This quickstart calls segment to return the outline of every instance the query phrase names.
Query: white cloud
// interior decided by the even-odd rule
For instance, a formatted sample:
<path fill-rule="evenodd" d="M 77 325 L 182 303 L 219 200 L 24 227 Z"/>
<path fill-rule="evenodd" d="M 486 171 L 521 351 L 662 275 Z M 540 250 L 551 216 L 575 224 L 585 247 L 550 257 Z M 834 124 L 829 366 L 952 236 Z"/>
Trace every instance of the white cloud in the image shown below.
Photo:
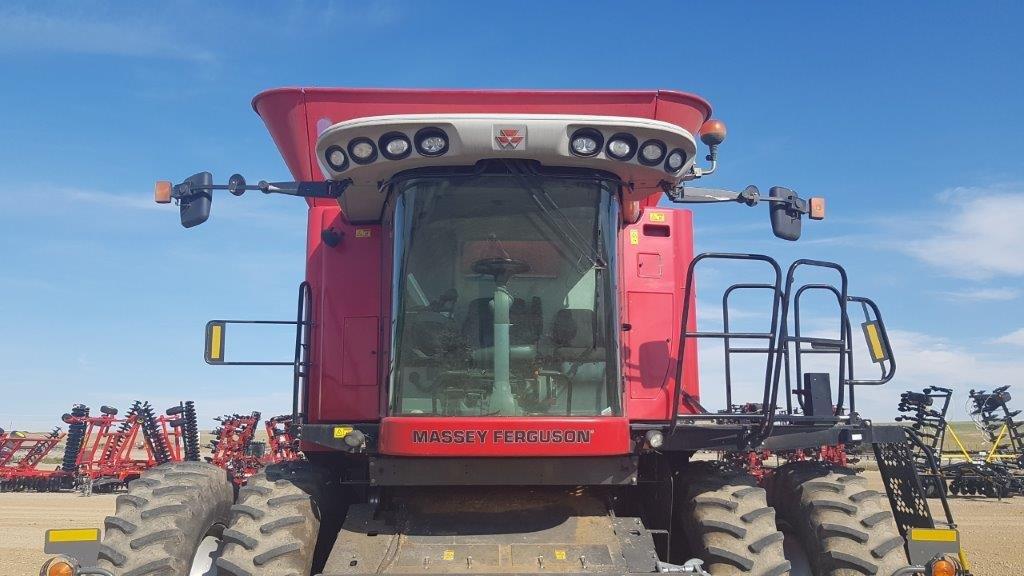
<path fill-rule="evenodd" d="M 940 195 L 939 200 L 953 208 L 945 221 L 938 224 L 939 230 L 930 234 L 923 239 L 910 242 L 905 249 L 911 255 L 956 277 L 981 279 L 1001 276 L 1024 277 L 1024 258 L 1020 257 L 1024 243 L 1024 184 L 1005 184 L 979 188 L 964 187 L 952 189 Z"/>
<path fill-rule="evenodd" d="M 134 195 L 120 194 L 104 191 L 90 190 L 57 186 L 49 192 L 63 197 L 66 201 L 93 204 L 114 208 L 151 210 L 162 208 L 157 204 L 147 195 L 138 194 Z"/>
<path fill-rule="evenodd" d="M 970 348 L 945 338 L 911 331 L 890 330 L 889 337 L 897 364 L 897 371 L 892 381 L 880 387 L 859 387 L 857 391 L 857 409 L 862 416 L 879 422 L 890 421 L 899 414 L 896 410 L 900 394 L 908 390 L 921 390 L 929 385 L 954 389 L 954 401 L 951 406 L 950 419 L 965 420 L 969 417 L 963 409 L 970 389 L 989 389 L 1002 385 L 1024 385 L 1024 360 Z M 708 342 L 700 345 L 700 382 L 703 403 L 710 409 L 724 408 L 724 373 L 721 344 Z M 733 361 L 734 402 L 760 401 L 764 375 L 765 355 L 738 355 Z M 854 334 L 857 378 L 872 378 L 877 376 L 878 368 L 869 362 L 862 343 Z M 836 367 L 832 356 L 806 359 L 805 371 L 826 371 L 831 372 L 834 384 Z M 1009 335 L 1017 339 L 1012 343 L 1024 345 L 1024 329 Z M 784 406 L 784 388 L 778 401 Z"/>
<path fill-rule="evenodd" d="M 1021 291 L 1014 288 L 980 288 L 976 289 L 967 289 L 963 290 L 939 292 L 938 295 L 947 300 L 958 301 L 982 301 L 986 302 L 1007 301 L 1016 299 L 1021 295 Z"/>
<path fill-rule="evenodd" d="M 73 4 L 58 12 L 30 11 L 13 7 L 0 8 L 0 53 L 64 53 L 142 57 L 153 57 L 194 61 L 210 61 L 215 58 L 211 52 L 199 48 L 191 38 L 172 28 L 146 20 L 103 17 Z"/>
<path fill-rule="evenodd" d="M 1024 327 L 1015 331 L 1000 337 L 994 340 L 995 343 L 1019 346 L 1024 346 Z"/>
<path fill-rule="evenodd" d="M 859 396 L 885 414 L 892 415 L 901 392 L 910 389 L 919 389 L 932 385 L 954 389 L 953 418 L 964 420 L 967 416 L 962 408 L 970 389 L 989 389 L 1002 385 L 1022 384 L 1021 376 L 1024 372 L 1024 360 L 972 349 L 943 337 L 938 337 L 911 331 L 890 331 L 889 336 L 897 363 L 897 372 L 894 380 L 874 393 Z M 870 411 L 864 410 L 864 415 L 873 415 Z"/>

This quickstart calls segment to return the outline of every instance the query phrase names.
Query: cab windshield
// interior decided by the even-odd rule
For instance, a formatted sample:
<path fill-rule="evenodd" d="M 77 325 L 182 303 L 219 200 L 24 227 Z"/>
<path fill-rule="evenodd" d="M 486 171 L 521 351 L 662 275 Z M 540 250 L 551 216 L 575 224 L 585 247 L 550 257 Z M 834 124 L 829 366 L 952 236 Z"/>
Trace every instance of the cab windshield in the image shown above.
<path fill-rule="evenodd" d="M 392 184 L 394 240 L 392 363 L 390 377 L 390 408 L 391 414 L 437 416 L 592 416 L 621 414 L 620 403 L 613 250 L 618 220 L 618 184 L 595 173 L 540 174 L 511 168 L 502 173 L 410 177 Z"/>

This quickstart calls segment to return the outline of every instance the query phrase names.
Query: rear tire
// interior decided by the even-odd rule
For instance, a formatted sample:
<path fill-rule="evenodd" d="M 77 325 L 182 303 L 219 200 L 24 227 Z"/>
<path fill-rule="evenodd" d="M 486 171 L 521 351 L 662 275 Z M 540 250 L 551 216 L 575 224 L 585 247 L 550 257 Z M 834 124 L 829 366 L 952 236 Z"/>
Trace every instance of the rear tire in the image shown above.
<path fill-rule="evenodd" d="M 115 516 L 106 517 L 104 534 L 99 553 L 99 566 L 106 569 L 116 576 L 188 576 L 200 544 L 207 536 L 217 536 L 227 523 L 233 492 L 224 470 L 208 464 L 183 462 L 163 464 L 147 471 L 129 484 L 128 493 L 117 496 Z"/>
<path fill-rule="evenodd" d="M 780 526 L 804 552 L 815 576 L 842 576 L 889 575 L 908 564 L 904 549 L 904 542 L 897 529 L 889 505 L 878 492 L 866 488 L 867 480 L 850 469 L 825 465 L 813 462 L 797 462 L 781 466 L 769 481 L 769 502 L 777 509 Z"/>
<path fill-rule="evenodd" d="M 322 472 L 307 462 L 289 462 L 271 466 L 252 477 L 239 490 L 237 503 L 232 508 L 231 520 L 222 537 L 224 544 L 223 554 L 216 561 L 220 576 L 308 576 L 318 558 L 317 547 L 321 525 L 321 514 L 326 478 Z"/>
<path fill-rule="evenodd" d="M 718 463 L 699 462 L 687 465 L 677 478 L 677 500 L 673 523 L 673 533 L 682 536 L 674 541 L 684 540 L 687 554 L 674 560 L 679 563 L 695 556 L 704 561 L 704 570 L 714 575 L 779 576 L 790 574 L 790 563 L 784 558 L 782 533 L 775 526 L 775 511 L 768 507 L 765 492 L 749 474 L 738 472 Z"/>

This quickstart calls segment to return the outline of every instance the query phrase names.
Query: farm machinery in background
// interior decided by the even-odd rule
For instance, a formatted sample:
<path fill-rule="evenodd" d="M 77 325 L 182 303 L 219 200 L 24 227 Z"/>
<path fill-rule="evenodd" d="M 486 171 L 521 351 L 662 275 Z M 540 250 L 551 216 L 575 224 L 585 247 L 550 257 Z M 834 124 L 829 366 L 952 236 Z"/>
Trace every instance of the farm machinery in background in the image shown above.
<path fill-rule="evenodd" d="M 988 392 L 984 390 L 970 390 L 967 405 L 969 415 L 987 442 L 988 448 L 973 455 L 947 420 L 953 390 L 932 385 L 921 392 L 908 391 L 902 394 L 898 409 L 902 414 L 896 421 L 909 423 L 910 433 L 918 440 L 913 447 L 914 461 L 926 492 L 930 496 L 948 493 L 954 495 L 982 495 L 987 497 L 1000 498 L 1024 494 L 1024 421 L 1018 418 L 1022 411 L 1011 409 L 1008 404 L 1011 398 L 1006 385 Z M 947 437 L 955 443 L 957 460 L 947 457 L 948 463 L 942 463 Z"/>
<path fill-rule="evenodd" d="M 193 402 L 186 402 L 167 410 L 166 414 L 156 415 L 149 402 L 135 402 L 123 417 L 115 407 L 102 406 L 97 414 L 92 414 L 90 408 L 79 403 L 61 417 L 68 430 L 66 434 L 57 429 L 41 439 L 20 432 L 0 437 L 0 488 L 6 491 L 15 490 L 53 491 L 75 488 L 87 493 L 112 491 L 139 477 L 143 471 L 163 463 L 198 459 L 198 433 Z M 43 467 L 43 460 L 63 440 L 64 450 L 59 464 L 52 468 Z M 19 451 L 25 454 L 15 461 L 12 457 Z"/>
<path fill-rule="evenodd" d="M 136 401 L 122 418 L 117 408 L 102 405 L 99 415 L 90 414 L 89 407 L 77 405 L 61 418 L 69 425 L 69 435 L 75 435 L 75 442 L 69 441 L 65 453 L 62 468 L 77 475 L 77 484 L 83 491 L 108 492 L 123 486 L 149 468 L 164 463 L 198 459 L 198 434 L 194 403 L 184 402 L 167 410 L 165 414 L 157 415 L 149 402 Z"/>
<path fill-rule="evenodd" d="M 60 489 L 65 480 L 61 469 L 49 470 L 40 467 L 43 461 L 66 436 L 57 426 L 48 434 L 35 434 L 18 431 L 6 432 L 0 428 L 0 491 L 18 491 L 22 490 L 51 491 Z"/>
<path fill-rule="evenodd" d="M 150 403 L 137 401 L 122 416 L 116 407 L 102 406 L 96 415 L 85 405 L 77 404 L 61 418 L 69 429 L 65 434 L 59 427 L 46 435 L 0 430 L 0 491 L 52 491 L 77 489 L 84 493 L 103 493 L 121 489 L 147 469 L 169 462 L 199 461 L 203 458 L 195 406 L 192 401 L 183 402 L 166 410 L 164 414 L 156 414 Z M 276 416 L 261 423 L 267 435 L 267 441 L 255 441 L 254 436 L 260 425 L 260 412 L 254 412 L 246 417 L 238 414 L 217 418 L 219 425 L 209 446 L 213 454 L 204 459 L 224 469 L 232 482 L 241 485 L 264 466 L 302 458 L 297 444 L 290 431 L 291 416 Z M 43 460 L 63 441 L 65 445 L 60 464 L 52 468 L 42 467 Z"/>
<path fill-rule="evenodd" d="M 255 441 L 255 436 L 261 416 L 260 412 L 253 412 L 248 415 L 233 414 L 215 418 L 219 425 L 214 431 L 215 438 L 209 443 L 213 454 L 205 460 L 226 470 L 232 483 L 239 486 L 244 485 L 247 479 L 269 464 L 275 464 L 300 458 L 298 443 L 292 435 L 290 429 L 291 415 L 274 416 L 263 423 L 267 437 L 267 441 Z"/>

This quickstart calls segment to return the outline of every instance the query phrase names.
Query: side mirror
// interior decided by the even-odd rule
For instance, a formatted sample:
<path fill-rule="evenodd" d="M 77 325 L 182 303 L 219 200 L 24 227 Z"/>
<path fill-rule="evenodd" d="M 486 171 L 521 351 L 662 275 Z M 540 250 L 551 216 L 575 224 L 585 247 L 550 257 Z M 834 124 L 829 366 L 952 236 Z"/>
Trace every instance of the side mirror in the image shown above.
<path fill-rule="evenodd" d="M 225 335 L 226 329 L 226 322 L 222 321 L 211 321 L 206 325 L 205 334 L 204 357 L 207 364 L 221 364 L 225 363 L 224 356 Z"/>
<path fill-rule="evenodd" d="M 203 223 L 209 218 L 212 202 L 212 192 L 209 188 L 212 184 L 212 174 L 208 172 L 202 172 L 192 176 L 184 181 L 179 187 L 189 189 L 188 193 L 182 196 L 179 200 L 180 217 L 182 226 L 186 228 L 190 228 Z"/>
<path fill-rule="evenodd" d="M 795 241 L 799 239 L 801 235 L 802 225 L 801 212 L 792 207 L 801 201 L 794 191 L 781 187 L 772 187 L 769 192 L 769 197 L 787 201 L 777 201 L 770 204 L 769 211 L 772 230 L 775 236 L 784 240 Z"/>

